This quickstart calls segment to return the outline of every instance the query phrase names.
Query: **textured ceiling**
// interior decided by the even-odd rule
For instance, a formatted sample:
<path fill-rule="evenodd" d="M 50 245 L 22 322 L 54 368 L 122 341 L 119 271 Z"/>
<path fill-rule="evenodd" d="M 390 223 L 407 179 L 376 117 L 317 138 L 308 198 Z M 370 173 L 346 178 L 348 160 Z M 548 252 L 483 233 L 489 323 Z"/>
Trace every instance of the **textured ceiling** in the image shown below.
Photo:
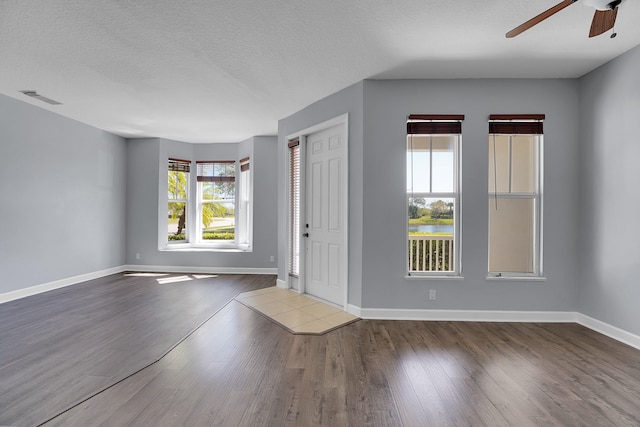
<path fill-rule="evenodd" d="M 560 0 L 226 0 L 0 0 L 0 92 L 124 137 L 160 137 L 192 142 L 235 142 L 254 135 L 276 134 L 277 120 L 347 86 L 367 78 L 402 78 L 579 77 L 640 43 L 640 0 L 629 0 L 620 7 L 616 28 L 618 38 L 610 39 L 607 34 L 591 39 L 587 37 L 594 10 L 577 3 L 514 39 L 505 39 L 504 33 L 555 4 Z M 53 107 L 18 92 L 32 89 L 63 104 Z"/>

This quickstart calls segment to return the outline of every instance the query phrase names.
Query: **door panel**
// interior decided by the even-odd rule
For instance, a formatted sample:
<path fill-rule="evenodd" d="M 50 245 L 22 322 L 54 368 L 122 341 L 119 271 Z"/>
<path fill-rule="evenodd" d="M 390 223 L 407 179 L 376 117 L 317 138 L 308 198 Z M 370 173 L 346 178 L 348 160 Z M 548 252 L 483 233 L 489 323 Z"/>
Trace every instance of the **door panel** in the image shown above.
<path fill-rule="evenodd" d="M 340 232 L 340 219 L 341 207 L 340 186 L 342 182 L 341 179 L 341 158 L 335 158 L 329 160 L 328 170 L 329 169 L 328 177 L 329 183 L 329 189 L 328 212 L 329 216 L 328 221 L 328 227 L 330 232 Z"/>
<path fill-rule="evenodd" d="M 310 257 L 312 261 L 310 273 L 311 280 L 314 282 L 322 282 L 322 246 L 321 242 L 313 241 L 311 243 L 311 252 Z"/>
<path fill-rule="evenodd" d="M 341 124 L 336 126 L 307 136 L 307 145 L 306 220 L 308 236 L 305 245 L 306 255 L 305 292 L 339 305 L 345 304 L 346 275 L 346 208 L 344 198 L 347 186 L 346 177 L 346 124 Z"/>
<path fill-rule="evenodd" d="M 338 273 L 340 270 L 340 249 L 339 245 L 329 244 L 328 247 L 328 273 L 329 275 L 328 286 L 335 288 L 339 287 L 340 283 Z"/>
<path fill-rule="evenodd" d="M 323 177 L 322 170 L 322 162 L 314 162 L 311 166 L 311 193 L 309 198 L 311 202 L 311 206 L 308 212 L 312 213 L 310 222 L 309 220 L 311 231 L 321 231 L 322 227 L 322 181 Z"/>

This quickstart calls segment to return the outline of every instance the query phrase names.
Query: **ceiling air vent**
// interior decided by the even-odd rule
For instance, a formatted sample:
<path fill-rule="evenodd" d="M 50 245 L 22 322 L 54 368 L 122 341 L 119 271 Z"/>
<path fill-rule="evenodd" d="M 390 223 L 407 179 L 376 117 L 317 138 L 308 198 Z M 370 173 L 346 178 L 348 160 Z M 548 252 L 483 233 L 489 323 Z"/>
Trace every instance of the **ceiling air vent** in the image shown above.
<path fill-rule="evenodd" d="M 61 103 L 59 102 L 43 96 L 39 94 L 34 90 L 25 90 L 20 92 L 28 96 L 42 101 L 47 103 L 51 105 L 61 105 Z"/>

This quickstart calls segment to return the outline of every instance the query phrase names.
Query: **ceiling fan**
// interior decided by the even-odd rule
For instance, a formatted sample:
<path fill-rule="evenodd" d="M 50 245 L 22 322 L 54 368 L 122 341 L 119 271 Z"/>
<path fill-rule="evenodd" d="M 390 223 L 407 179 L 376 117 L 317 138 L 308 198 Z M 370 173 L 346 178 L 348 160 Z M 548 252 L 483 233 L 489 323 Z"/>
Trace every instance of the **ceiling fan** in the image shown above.
<path fill-rule="evenodd" d="M 592 22 L 589 34 L 589 37 L 597 36 L 613 28 L 615 23 L 618 7 L 624 0 L 580 0 L 586 6 L 592 7 L 596 9 Z M 579 0 L 565 0 L 538 15 L 505 34 L 508 39 L 516 36 L 536 25 Z M 610 37 L 613 38 L 616 36 L 615 30 Z"/>

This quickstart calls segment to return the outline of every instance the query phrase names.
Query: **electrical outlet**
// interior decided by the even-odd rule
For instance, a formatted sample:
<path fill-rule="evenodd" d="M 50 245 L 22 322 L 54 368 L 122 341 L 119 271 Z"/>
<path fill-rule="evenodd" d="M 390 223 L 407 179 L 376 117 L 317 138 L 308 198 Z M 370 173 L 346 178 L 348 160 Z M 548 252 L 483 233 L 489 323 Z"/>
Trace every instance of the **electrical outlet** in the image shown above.
<path fill-rule="evenodd" d="M 141 259 L 141 255 L 140 253 L 136 253 L 136 258 L 137 260 Z"/>
<path fill-rule="evenodd" d="M 270 262 L 273 262 L 271 263 L 275 262 L 275 256 L 270 256 Z"/>
<path fill-rule="evenodd" d="M 432 289 L 430 290 L 429 291 L 429 300 L 436 300 L 436 290 Z"/>

